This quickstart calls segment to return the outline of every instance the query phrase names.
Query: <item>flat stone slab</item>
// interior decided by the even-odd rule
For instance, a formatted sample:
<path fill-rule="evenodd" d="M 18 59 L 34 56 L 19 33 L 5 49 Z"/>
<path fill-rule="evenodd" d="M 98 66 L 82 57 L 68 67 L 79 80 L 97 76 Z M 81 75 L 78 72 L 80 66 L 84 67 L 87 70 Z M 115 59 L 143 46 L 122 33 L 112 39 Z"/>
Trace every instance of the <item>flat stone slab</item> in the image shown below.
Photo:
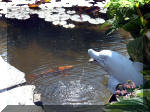
<path fill-rule="evenodd" d="M 34 105 L 33 100 L 33 92 L 35 88 L 35 86 L 31 85 L 26 85 L 28 86 L 23 86 L 17 87 L 8 91 L 3 91 L 5 92 L 0 93 L 0 100 L 1 98 L 0 107 L 0 111 L 1 111 L 8 105 Z"/>
<path fill-rule="evenodd" d="M 2 112 L 45 112 L 41 107 L 33 105 L 10 105 L 6 107 Z"/>
<path fill-rule="evenodd" d="M 1 76 L 0 80 L 1 84 L 0 85 L 0 89 L 1 93 L 3 89 L 4 90 L 15 85 L 16 85 L 26 82 L 25 78 L 25 74 L 9 64 L 3 60 L 1 56 L 0 57 L 0 78 Z"/>

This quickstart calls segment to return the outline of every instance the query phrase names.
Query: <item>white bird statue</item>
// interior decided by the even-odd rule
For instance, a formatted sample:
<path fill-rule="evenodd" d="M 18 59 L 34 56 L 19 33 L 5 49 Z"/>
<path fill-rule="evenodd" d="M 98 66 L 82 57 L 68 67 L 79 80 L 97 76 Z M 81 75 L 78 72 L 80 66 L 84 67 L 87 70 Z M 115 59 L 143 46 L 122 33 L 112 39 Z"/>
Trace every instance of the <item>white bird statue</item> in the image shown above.
<path fill-rule="evenodd" d="M 141 73 L 140 72 L 143 68 L 143 64 L 139 62 L 133 62 L 129 60 L 129 59 L 122 55 L 114 51 L 108 50 L 103 50 L 99 52 L 94 51 L 93 49 L 89 49 L 88 52 L 91 58 L 95 61 L 101 66 L 103 67 L 105 71 L 109 73 L 110 77 L 108 81 L 108 87 L 113 94 L 115 93 L 116 86 L 120 83 L 125 83 L 129 80 L 134 81 L 136 86 L 143 85 L 143 77 Z"/>

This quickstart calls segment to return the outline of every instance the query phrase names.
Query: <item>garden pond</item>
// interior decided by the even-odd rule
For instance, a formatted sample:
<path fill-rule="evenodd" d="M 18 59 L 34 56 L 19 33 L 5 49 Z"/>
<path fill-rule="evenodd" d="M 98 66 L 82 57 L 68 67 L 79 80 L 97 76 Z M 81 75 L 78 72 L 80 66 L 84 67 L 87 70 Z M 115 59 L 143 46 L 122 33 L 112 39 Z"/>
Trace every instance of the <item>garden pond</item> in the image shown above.
<path fill-rule="evenodd" d="M 34 16 L 29 19 L 25 20 L 7 19 L 1 19 L 0 26 L 0 53 L 2 57 L 6 60 L 12 65 L 26 74 L 27 81 L 30 81 L 30 78 L 37 75 L 38 77 L 33 80 L 29 83 L 36 85 L 35 93 L 41 93 L 41 98 L 45 105 L 80 105 L 101 105 L 106 103 L 111 94 L 107 88 L 107 73 L 99 66 L 89 63 L 88 62 L 89 58 L 87 50 L 91 48 L 99 51 L 105 49 L 113 50 L 118 52 L 128 57 L 126 49 L 126 43 L 129 39 L 124 37 L 123 33 L 115 33 L 110 36 L 105 36 L 105 31 L 100 29 L 100 25 L 93 25 L 87 22 L 81 23 L 75 23 L 76 27 L 74 28 L 65 28 L 60 26 L 54 25 L 50 22 L 46 22 L 42 19 L 41 19 L 36 16 Z M 70 66 L 71 69 L 59 70 L 59 68 L 64 66 Z"/>

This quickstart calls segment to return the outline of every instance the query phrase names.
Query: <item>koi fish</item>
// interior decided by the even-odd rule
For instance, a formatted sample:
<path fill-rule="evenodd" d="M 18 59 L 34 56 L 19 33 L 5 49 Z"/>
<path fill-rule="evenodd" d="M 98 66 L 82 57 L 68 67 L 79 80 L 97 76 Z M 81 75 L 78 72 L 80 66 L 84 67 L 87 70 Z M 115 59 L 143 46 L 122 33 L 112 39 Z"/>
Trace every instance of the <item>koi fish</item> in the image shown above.
<path fill-rule="evenodd" d="M 67 65 L 69 66 L 62 66 L 58 67 L 58 70 L 60 71 L 69 70 L 67 69 L 72 69 L 74 67 L 71 65 Z"/>
<path fill-rule="evenodd" d="M 52 0 L 36 0 L 35 3 L 35 4 L 39 4 L 46 3 L 50 2 Z"/>
<path fill-rule="evenodd" d="M 27 75 L 27 77 L 29 80 L 29 82 L 32 82 L 40 77 L 44 75 L 49 75 L 50 72 L 51 74 L 55 72 L 61 72 L 65 75 L 63 76 L 67 76 L 70 75 L 66 73 L 63 71 L 71 69 L 74 67 L 71 65 L 67 65 L 69 66 L 61 66 L 55 69 L 50 68 L 50 69 L 46 71 L 39 74 L 31 74 Z"/>
<path fill-rule="evenodd" d="M 38 75 L 36 74 L 28 74 L 27 77 L 29 83 L 30 81 L 30 83 L 37 79 L 38 77 Z"/>
<path fill-rule="evenodd" d="M 53 69 L 54 68 L 51 68 L 45 72 L 42 72 L 41 75 L 43 74 L 44 75 L 50 73 L 54 73 L 55 72 L 68 70 L 73 68 L 73 66 L 72 65 L 69 65 L 65 66 L 61 66 L 57 68 Z"/>
<path fill-rule="evenodd" d="M 29 8 L 39 8 L 39 4 L 28 4 Z"/>

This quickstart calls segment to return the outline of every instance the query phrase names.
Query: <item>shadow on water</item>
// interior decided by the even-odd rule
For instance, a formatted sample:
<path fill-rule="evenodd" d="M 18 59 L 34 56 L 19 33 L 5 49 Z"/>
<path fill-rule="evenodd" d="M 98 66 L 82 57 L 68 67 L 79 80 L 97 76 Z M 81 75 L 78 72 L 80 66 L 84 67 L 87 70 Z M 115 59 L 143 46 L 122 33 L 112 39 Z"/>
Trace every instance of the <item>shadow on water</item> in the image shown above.
<path fill-rule="evenodd" d="M 77 28 L 71 29 L 67 29 L 57 26 L 55 26 L 42 20 L 34 16 L 26 21 L 12 20 L 7 20 L 7 23 L 10 24 L 7 28 L 7 46 L 8 54 L 7 56 L 8 62 L 20 70 L 26 73 L 26 75 L 31 74 L 39 74 L 52 68 L 55 70 L 57 67 L 67 65 L 72 65 L 73 68 L 64 72 L 49 73 L 48 75 L 42 76 L 37 80 L 33 82 L 37 87 L 35 92 L 42 94 L 42 100 L 46 106 L 48 104 L 54 105 L 69 104 L 76 104 L 74 105 L 83 104 L 96 104 L 102 105 L 108 98 L 110 94 L 107 88 L 107 78 L 103 75 L 106 74 L 101 67 L 87 63 L 89 57 L 87 53 L 88 49 L 92 48 L 96 50 L 109 49 L 117 51 L 121 53 L 126 54 L 125 44 L 125 40 L 117 37 L 117 35 L 113 35 L 110 37 L 106 37 L 103 32 L 104 31 L 90 29 L 91 25 L 87 24 L 81 24 L 81 26 L 85 25 L 85 28 L 80 28 L 80 24 Z"/>

